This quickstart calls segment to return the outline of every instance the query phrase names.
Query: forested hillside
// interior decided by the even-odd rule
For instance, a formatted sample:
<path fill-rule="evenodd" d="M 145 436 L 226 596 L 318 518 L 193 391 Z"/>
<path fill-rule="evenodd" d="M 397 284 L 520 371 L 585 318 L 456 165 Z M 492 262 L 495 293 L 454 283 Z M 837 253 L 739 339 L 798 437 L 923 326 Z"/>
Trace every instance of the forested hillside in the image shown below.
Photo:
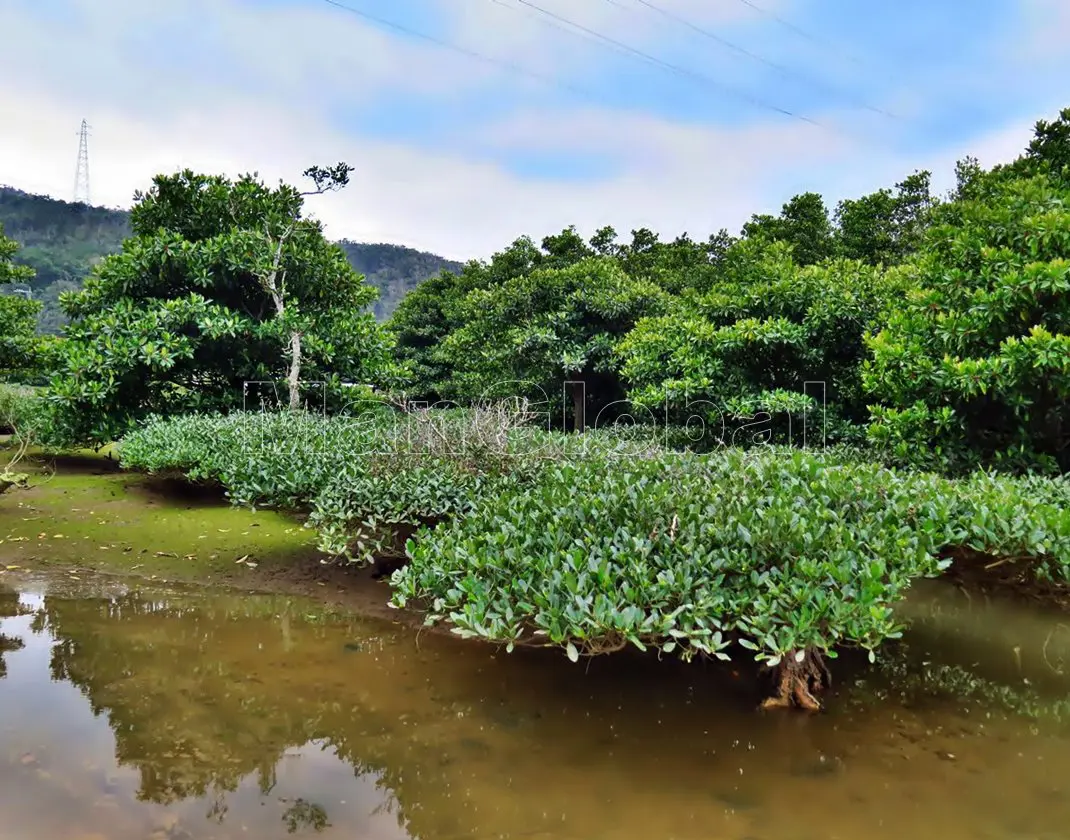
<path fill-rule="evenodd" d="M 369 283 L 379 289 L 380 297 L 373 305 L 377 320 L 385 320 L 392 314 L 403 297 L 419 283 L 426 279 L 436 276 L 442 271 L 459 272 L 464 266 L 460 263 L 447 260 L 437 255 L 402 246 L 382 243 L 361 243 L 343 240 L 338 243 L 357 272 L 363 274 Z"/>
<path fill-rule="evenodd" d="M 77 290 L 100 257 L 120 251 L 123 239 L 130 235 L 129 218 L 126 211 L 84 205 L 31 194 L 8 186 L 0 186 L 0 228 L 21 246 L 16 261 L 35 269 L 36 275 L 30 282 L 34 296 L 44 304 L 40 319 L 41 330 L 51 333 L 58 332 L 64 320 L 57 302 L 62 291 Z M 372 306 L 377 319 L 384 320 L 390 316 L 403 296 L 420 282 L 445 270 L 459 271 L 462 265 L 432 254 L 397 245 L 341 241 L 341 245 L 355 270 L 366 276 L 368 282 L 380 290 L 380 297 Z"/>

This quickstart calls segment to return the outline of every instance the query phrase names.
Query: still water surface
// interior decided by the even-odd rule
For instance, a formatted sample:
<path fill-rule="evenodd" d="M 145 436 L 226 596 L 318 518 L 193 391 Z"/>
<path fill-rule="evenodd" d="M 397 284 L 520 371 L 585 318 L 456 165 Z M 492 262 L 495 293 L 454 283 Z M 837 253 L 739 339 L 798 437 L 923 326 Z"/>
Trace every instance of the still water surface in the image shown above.
<path fill-rule="evenodd" d="M 726 669 L 621 655 L 575 667 L 562 656 L 530 651 L 513 654 L 340 613 L 331 615 L 304 600 L 6 573 L 0 584 L 0 840 L 189 840 L 306 837 L 354 840 L 893 840 L 1044 840 L 1070 837 L 1070 734 L 1065 726 L 1070 634 L 1059 617 L 1004 603 L 969 602 L 945 588 L 922 589 L 908 608 L 915 627 L 879 670 L 836 663 L 838 681 L 821 715 L 754 713 L 753 680 Z"/>

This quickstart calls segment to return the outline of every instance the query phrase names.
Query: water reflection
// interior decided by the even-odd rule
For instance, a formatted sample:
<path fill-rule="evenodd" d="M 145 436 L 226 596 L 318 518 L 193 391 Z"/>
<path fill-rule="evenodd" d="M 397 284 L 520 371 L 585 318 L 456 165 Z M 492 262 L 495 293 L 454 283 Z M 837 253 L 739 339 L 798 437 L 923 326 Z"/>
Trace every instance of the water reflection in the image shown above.
<path fill-rule="evenodd" d="M 15 590 L 0 583 L 0 620 L 13 617 L 21 614 L 23 610 L 18 594 Z M 24 645 L 23 639 L 0 632 L 0 679 L 7 675 L 7 668 L 5 657 L 6 653 L 22 649 Z"/>
<path fill-rule="evenodd" d="M 0 683 L 0 823 L 9 838 L 141 840 L 299 837 L 443 840 L 506 838 L 653 840 L 939 836 L 950 838 L 1060 837 L 1070 815 L 1070 757 L 1059 721 L 941 692 L 933 667 L 956 668 L 1017 692 L 1026 678 L 1040 704 L 1058 704 L 1068 689 L 1058 674 L 1034 675 L 1039 661 L 1027 656 L 1009 678 L 1001 670 L 1004 641 L 1030 649 L 1050 618 L 1003 619 L 999 639 L 984 647 L 983 620 L 917 601 L 918 627 L 883 673 L 843 668 L 828 715 L 755 715 L 750 685 L 725 670 L 632 657 L 598 660 L 585 670 L 541 653 L 500 654 L 478 645 L 404 631 L 279 597 L 207 595 L 175 588 L 87 590 L 68 582 L 38 580 L 0 590 L 0 634 L 22 645 L 6 648 L 6 676 Z M 1064 653 L 1049 640 L 1047 659 Z"/>

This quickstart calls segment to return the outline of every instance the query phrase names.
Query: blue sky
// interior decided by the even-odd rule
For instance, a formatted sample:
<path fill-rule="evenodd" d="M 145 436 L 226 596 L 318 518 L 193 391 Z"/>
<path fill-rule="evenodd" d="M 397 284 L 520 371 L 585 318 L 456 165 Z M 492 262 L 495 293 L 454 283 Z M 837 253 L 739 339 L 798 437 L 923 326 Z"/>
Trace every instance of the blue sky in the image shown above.
<path fill-rule="evenodd" d="M 891 184 L 917 168 L 932 168 L 937 186 L 949 185 L 954 161 L 970 152 L 990 164 L 1015 156 L 1028 139 L 1032 122 L 1070 104 L 1070 36 L 1069 0 L 899 0 L 885 3 L 827 0 L 340 0 L 342 4 L 430 37 L 423 40 L 321 0 L 6 0 L 0 18 L 6 46 L 0 54 L 0 183 L 70 198 L 80 119 L 89 118 L 93 202 L 125 207 L 155 173 L 181 167 L 294 181 L 308 164 L 346 160 L 357 168 L 351 188 L 310 205 L 333 236 L 413 245 L 454 257 L 486 256 L 525 232 L 538 238 L 573 223 L 585 234 L 606 223 L 623 232 L 646 225 L 671 238 L 684 231 L 701 238 L 724 226 L 735 232 L 751 213 L 774 211 L 796 191 L 819 190 L 829 203 Z"/>

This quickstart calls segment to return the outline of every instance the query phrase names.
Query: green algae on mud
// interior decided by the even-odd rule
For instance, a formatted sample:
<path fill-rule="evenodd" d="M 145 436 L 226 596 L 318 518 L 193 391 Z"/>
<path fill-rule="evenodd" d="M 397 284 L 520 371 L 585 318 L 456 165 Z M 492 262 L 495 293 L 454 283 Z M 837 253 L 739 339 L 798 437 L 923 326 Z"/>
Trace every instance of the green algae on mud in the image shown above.
<path fill-rule="evenodd" d="M 0 502 L 0 557 L 8 563 L 32 563 L 39 566 L 61 566 L 207 582 L 219 577 L 240 578 L 243 572 L 262 567 L 267 570 L 310 560 L 318 562 L 314 535 L 294 519 L 273 511 L 250 511 L 230 506 L 221 494 L 164 479 L 120 471 L 104 452 L 49 457 L 37 452 L 24 462 L 30 487 L 6 494 Z"/>
<path fill-rule="evenodd" d="M 298 517 L 266 509 L 253 511 L 231 505 L 220 489 L 190 485 L 186 480 L 122 471 L 106 449 L 53 456 L 37 451 L 21 463 L 30 475 L 29 488 L 13 490 L 0 498 L 0 573 L 8 566 L 36 569 L 59 569 L 75 575 L 88 571 L 160 581 L 178 581 L 258 592 L 306 595 L 324 602 L 415 627 L 421 626 L 421 616 L 390 608 L 388 582 L 373 578 L 373 569 L 320 562 L 329 559 L 316 549 L 317 537 Z"/>

